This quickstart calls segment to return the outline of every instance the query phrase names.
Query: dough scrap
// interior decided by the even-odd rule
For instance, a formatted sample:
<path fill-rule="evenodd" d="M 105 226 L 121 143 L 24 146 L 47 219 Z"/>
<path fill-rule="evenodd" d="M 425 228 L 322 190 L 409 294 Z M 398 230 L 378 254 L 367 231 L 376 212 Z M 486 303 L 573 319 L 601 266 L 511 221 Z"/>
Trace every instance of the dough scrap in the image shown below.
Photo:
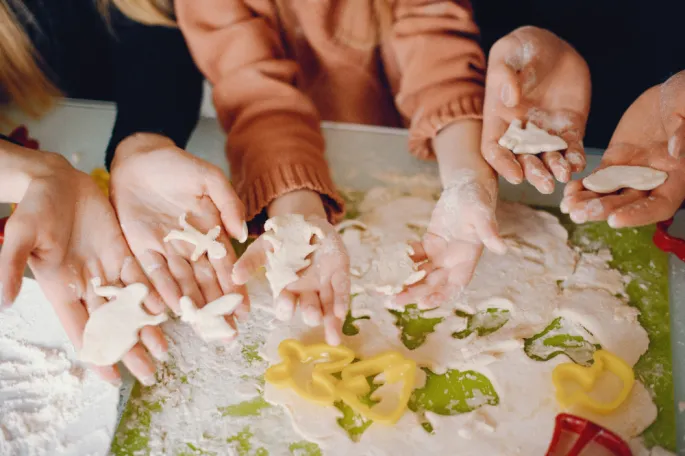
<path fill-rule="evenodd" d="M 146 326 L 156 326 L 168 320 L 167 314 L 149 315 L 141 305 L 148 294 L 148 288 L 143 284 L 135 283 L 122 288 L 111 286 L 101 286 L 101 278 L 93 278 L 91 282 L 97 296 L 108 298 L 109 302 L 97 308 L 91 313 L 84 330 L 83 339 L 83 346 L 79 354 L 80 360 L 98 366 L 106 366 L 116 364 L 138 342 L 140 329 Z"/>
<path fill-rule="evenodd" d="M 283 216 L 277 216 L 267 220 L 264 226 L 265 231 L 264 238 L 273 248 L 273 252 L 267 251 L 266 276 L 271 287 L 273 296 L 277 297 L 285 287 L 299 279 L 298 272 L 305 270 L 312 262 L 307 257 L 317 249 L 317 244 L 312 244 L 313 236 L 321 240 L 325 237 L 321 229 L 307 222 L 301 214 L 291 214 Z"/>
<path fill-rule="evenodd" d="M 374 249 L 374 258 L 371 263 L 368 273 L 364 276 L 366 289 L 374 291 L 390 296 L 400 293 L 405 287 L 413 284 L 425 278 L 426 272 L 418 269 L 418 265 L 410 257 L 414 252 L 412 248 L 406 243 L 395 243 L 393 244 L 386 244 L 379 246 Z"/>
<path fill-rule="evenodd" d="M 586 189 L 599 193 L 612 193 L 622 188 L 630 188 L 638 190 L 647 191 L 655 189 L 664 183 L 668 177 L 668 173 L 648 167 L 638 166 L 609 166 L 598 171 L 583 179 L 583 184 Z"/>
<path fill-rule="evenodd" d="M 221 226 L 216 226 L 204 234 L 189 224 L 186 220 L 186 214 L 179 216 L 179 223 L 183 230 L 173 230 L 164 238 L 164 242 L 169 242 L 172 240 L 181 240 L 192 244 L 196 247 L 191 256 L 191 261 L 196 261 L 206 252 L 210 259 L 219 259 L 224 258 L 227 254 L 226 246 L 216 240 L 221 232 Z"/>
<path fill-rule="evenodd" d="M 527 121 L 525 129 L 522 126 L 522 121 L 518 119 L 514 119 L 511 123 L 504 135 L 498 141 L 499 145 L 510 150 L 515 154 L 538 154 L 544 152 L 549 152 L 563 150 L 569 146 L 562 138 L 548 133 L 531 122 Z"/>
<path fill-rule="evenodd" d="M 180 300 L 181 314 L 181 320 L 192 325 L 195 331 L 201 338 L 207 342 L 223 339 L 227 339 L 232 337 L 236 334 L 236 330 L 227 322 L 225 316 L 232 314 L 243 301 L 243 295 L 236 293 L 232 293 L 221 297 L 207 304 L 203 307 L 198 309 L 192 299 L 184 295 Z"/>

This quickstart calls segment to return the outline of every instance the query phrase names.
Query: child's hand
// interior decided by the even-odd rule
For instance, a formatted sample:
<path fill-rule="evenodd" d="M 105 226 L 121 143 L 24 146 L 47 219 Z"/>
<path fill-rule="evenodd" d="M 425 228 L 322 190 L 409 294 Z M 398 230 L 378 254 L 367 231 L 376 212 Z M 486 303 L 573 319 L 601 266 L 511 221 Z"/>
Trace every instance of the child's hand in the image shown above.
<path fill-rule="evenodd" d="M 301 275 L 300 279 L 286 287 L 275 300 L 275 312 L 279 319 L 287 321 L 294 315 L 295 305 L 299 303 L 304 320 L 309 324 L 317 325 L 324 324 L 327 344 L 336 345 L 340 344 L 342 324 L 347 314 L 350 296 L 349 258 L 342 240 L 336 230 L 325 218 L 325 211 L 319 195 L 306 189 L 289 193 L 279 198 L 270 205 L 269 212 L 270 217 L 295 213 L 303 214 L 308 222 L 320 228 L 325 236 L 311 257 L 312 263 Z M 266 252 L 272 249 L 271 244 L 262 235 L 252 244 L 235 264 L 233 278 L 236 283 L 243 284 L 261 267 L 266 264 Z"/>
<path fill-rule="evenodd" d="M 471 119 L 455 123 L 443 129 L 433 141 L 433 146 L 440 165 L 440 172 L 444 190 L 433 212 L 428 229 L 421 242 L 413 246 L 415 253 L 413 259 L 417 262 L 428 261 L 421 267 L 428 272 L 424 280 L 397 295 L 396 304 L 403 305 L 417 303 L 424 309 L 438 306 L 469 283 L 485 245 L 494 252 L 503 253 L 506 247 L 498 232 L 495 212 L 497 201 L 497 180 L 492 170 L 484 160 L 479 151 L 480 123 Z"/>
<path fill-rule="evenodd" d="M 572 173 L 584 170 L 586 161 L 582 142 L 590 106 L 590 75 L 586 62 L 572 47 L 549 31 L 533 27 L 524 27 L 516 30 L 498 41 L 491 49 L 488 65 L 484 109 L 482 153 L 490 165 L 502 176 L 513 184 L 520 184 L 525 178 L 542 193 L 548 194 L 554 191 L 554 178 L 561 182 L 568 182 Z M 569 146 L 565 152 L 549 152 L 539 155 L 517 155 L 497 144 L 513 119 L 520 119 L 525 123 L 531 121 L 538 126 L 562 137 Z"/>
<path fill-rule="evenodd" d="M 166 304 L 176 312 L 180 311 L 179 299 L 188 295 L 198 307 L 229 293 L 238 292 L 246 296 L 236 314 L 241 317 L 247 314 L 249 303 L 244 287 L 237 287 L 230 278 L 235 257 L 228 234 L 241 241 L 247 239 L 247 227 L 244 221 L 244 206 L 220 169 L 174 146 L 170 140 L 156 135 L 141 134 L 130 137 L 119 145 L 112 165 L 111 176 L 111 198 L 127 241 Z M 217 240 L 226 248 L 227 256 L 217 260 L 204 255 L 196 261 L 190 260 L 194 247 L 191 243 L 180 241 L 163 242 L 171 230 L 180 230 L 179 217 L 186 213 L 188 223 L 203 233 L 217 226 L 222 226 Z"/>
<path fill-rule="evenodd" d="M 627 189 L 608 194 L 600 194 L 584 189 L 582 181 L 575 181 L 567 185 L 561 205 L 562 212 L 570 213 L 573 222 L 580 223 L 591 221 L 608 220 L 609 225 L 614 228 L 645 225 L 668 219 L 676 212 L 685 197 L 685 160 L 676 157 L 682 156 L 685 143 L 685 131 L 682 114 L 685 110 L 685 73 L 680 73 L 663 84 L 649 89 L 632 104 L 623 116 L 602 159 L 599 169 L 615 165 L 630 165 L 651 167 L 668 173 L 668 178 L 664 184 L 649 192 Z"/>
<path fill-rule="evenodd" d="M 0 277 L 2 300 L 6 306 L 11 304 L 18 294 L 27 261 L 42 290 L 52 305 L 67 335 L 77 349 L 81 347 L 84 330 L 90 310 L 106 304 L 104 299 L 95 295 L 90 280 L 98 276 L 107 285 L 142 283 L 152 288 L 139 265 L 128 248 L 113 209 L 106 197 L 89 176 L 72 168 L 64 158 L 51 154 L 40 153 L 42 163 L 50 162 L 49 171 L 33 177 L 6 225 L 4 242 L 0 255 Z M 142 343 L 137 344 L 122 360 L 134 376 L 147 385 L 154 383 L 155 365 L 143 346 L 158 359 L 163 359 L 167 350 L 167 343 L 159 327 L 147 327 L 142 329 L 140 336 Z M 166 308 L 158 295 L 151 289 L 144 306 L 152 313 L 160 313 Z M 103 379 L 116 383 L 121 377 L 115 366 L 93 368 Z"/>

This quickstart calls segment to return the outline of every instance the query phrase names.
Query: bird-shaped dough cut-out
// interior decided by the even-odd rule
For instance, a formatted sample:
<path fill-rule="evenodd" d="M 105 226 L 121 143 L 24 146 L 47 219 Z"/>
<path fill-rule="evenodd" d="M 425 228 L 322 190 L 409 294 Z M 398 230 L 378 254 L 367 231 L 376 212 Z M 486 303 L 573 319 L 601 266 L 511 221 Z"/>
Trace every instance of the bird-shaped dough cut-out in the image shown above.
<path fill-rule="evenodd" d="M 165 322 L 168 318 L 167 314 L 151 315 L 141 306 L 148 293 L 148 289 L 144 284 L 135 283 L 122 288 L 111 286 L 101 286 L 101 278 L 93 278 L 91 282 L 95 295 L 107 298 L 109 302 L 92 311 L 85 327 L 83 337 L 83 345 L 78 357 L 83 361 L 98 366 L 107 366 L 117 363 L 138 342 L 140 330 L 146 326 L 155 326 Z"/>
<path fill-rule="evenodd" d="M 243 301 L 243 296 L 236 293 L 232 293 L 221 297 L 207 304 L 203 307 L 198 309 L 193 301 L 188 296 L 183 296 L 180 301 L 181 315 L 181 320 L 190 324 L 201 338 L 207 342 L 222 339 L 230 339 L 236 334 L 236 330 L 227 322 L 225 317 L 233 313 L 240 305 Z"/>
<path fill-rule="evenodd" d="M 266 276 L 270 284 L 274 298 L 278 296 L 285 287 L 298 280 L 298 273 L 306 268 L 312 263 L 307 257 L 317 249 L 318 245 L 314 242 L 315 238 L 324 239 L 324 234 L 321 229 L 307 222 L 301 214 L 291 214 L 283 216 L 277 216 L 267 220 L 264 226 L 265 232 L 264 239 L 271 244 L 273 251 L 267 251 Z"/>
<path fill-rule="evenodd" d="M 515 154 L 536 154 L 564 150 L 569 146 L 562 138 L 551 134 L 528 121 L 525 128 L 522 128 L 522 121 L 518 119 L 514 119 L 511 123 L 504 135 L 499 139 L 498 144 L 503 147 L 510 150 Z"/>
<path fill-rule="evenodd" d="M 192 244 L 196 247 L 191 256 L 191 261 L 197 261 L 202 255 L 206 253 L 210 259 L 219 259 L 223 258 L 228 254 L 225 246 L 216 240 L 221 232 L 221 226 L 216 226 L 204 234 L 189 224 L 186 220 L 186 214 L 179 216 L 179 223 L 183 230 L 173 230 L 164 238 L 164 242 L 169 242 L 173 240 L 178 240 L 187 242 Z"/>

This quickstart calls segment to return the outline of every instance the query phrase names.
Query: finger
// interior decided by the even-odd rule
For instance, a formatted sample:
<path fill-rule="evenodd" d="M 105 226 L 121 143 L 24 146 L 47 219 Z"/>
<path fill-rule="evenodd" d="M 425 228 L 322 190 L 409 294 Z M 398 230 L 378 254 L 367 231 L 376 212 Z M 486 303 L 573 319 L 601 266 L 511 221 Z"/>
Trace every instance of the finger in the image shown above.
<path fill-rule="evenodd" d="M 221 297 L 223 294 L 217 278 L 216 273 L 208 259 L 204 256 L 191 264 L 196 282 L 198 285 L 206 303 L 209 303 Z"/>
<path fill-rule="evenodd" d="M 409 245 L 413 252 L 409 257 L 416 263 L 418 263 L 427 260 L 427 255 L 424 248 L 422 243 L 417 241 L 413 241 L 409 243 Z"/>
<path fill-rule="evenodd" d="M 565 187 L 563 193 L 564 197 L 570 196 L 574 194 L 583 190 L 584 190 L 584 187 L 582 183 L 582 180 L 576 180 L 578 181 L 573 181 L 568 183 Z"/>
<path fill-rule="evenodd" d="M 550 170 L 557 181 L 565 183 L 570 179 L 571 173 L 571 169 L 569 164 L 566 159 L 562 156 L 560 152 L 547 152 L 542 154 L 542 160 L 546 167 Z"/>
<path fill-rule="evenodd" d="M 349 274 L 342 272 L 338 272 L 333 275 L 331 281 L 333 296 L 333 306 L 334 314 L 338 319 L 343 320 L 346 318 L 349 308 L 351 288 L 351 283 Z"/>
<path fill-rule="evenodd" d="M 444 287 L 447 282 L 447 277 L 448 273 L 446 269 L 436 269 L 425 277 L 423 281 L 408 287 L 402 292 L 395 296 L 395 302 L 400 306 L 404 306 L 417 303 L 422 299 L 438 291 Z"/>
<path fill-rule="evenodd" d="M 487 216 L 476 220 L 475 227 L 478 236 L 486 247 L 493 252 L 499 254 L 505 254 L 507 250 L 507 247 L 504 241 L 499 234 L 497 221 L 494 216 Z"/>
<path fill-rule="evenodd" d="M 612 228 L 621 228 L 631 226 L 643 226 L 669 219 L 677 210 L 682 202 L 683 196 L 682 194 L 652 192 L 650 196 L 636 201 L 620 208 L 615 211 L 609 216 L 607 221 Z"/>
<path fill-rule="evenodd" d="M 521 53 L 521 42 L 508 36 L 496 42 L 493 48 L 492 58 L 489 63 L 486 81 L 486 93 L 493 93 L 499 96 L 498 102 L 509 108 L 515 108 L 519 103 L 522 95 L 517 72 L 523 68 L 525 62 L 519 62 L 515 57 Z"/>
<path fill-rule="evenodd" d="M 321 304 L 318 295 L 310 291 L 300 293 L 299 303 L 304 323 L 313 327 L 320 325 L 322 322 L 322 317 Z"/>
<path fill-rule="evenodd" d="M 509 182 L 516 185 L 523 181 L 524 174 L 522 169 L 514 154 L 509 150 L 499 145 L 498 141 L 506 131 L 508 127 L 503 120 L 493 115 L 487 116 L 484 121 L 482 139 L 482 151 L 485 159 L 495 171 Z"/>
<path fill-rule="evenodd" d="M 587 162 L 584 148 L 583 144 L 581 140 L 566 140 L 568 147 L 564 155 L 565 158 L 570 166 L 570 171 L 573 173 L 581 172 L 585 169 Z M 564 136 L 562 133 L 562 138 Z"/>
<path fill-rule="evenodd" d="M 240 242 L 242 243 L 246 241 L 248 236 L 248 231 L 245 219 L 245 207 L 233 188 L 227 178 L 220 170 L 216 169 L 206 175 L 206 183 L 208 195 L 219 211 L 223 225 L 227 232 Z"/>
<path fill-rule="evenodd" d="M 235 252 L 232 247 L 230 241 L 224 231 L 222 230 L 217 240 L 226 246 L 227 253 L 225 257 L 218 259 L 208 259 L 214 271 L 222 292 L 224 295 L 235 292 L 240 287 L 234 283 L 231 277 L 236 259 Z"/>
<path fill-rule="evenodd" d="M 232 275 L 232 279 L 234 283 L 242 285 L 246 283 L 252 275 L 253 275 L 262 267 L 266 264 L 267 260 L 266 250 L 270 248 L 270 244 L 262 236 L 250 245 L 234 265 Z"/>
<path fill-rule="evenodd" d="M 147 310 L 154 315 L 162 313 L 166 307 L 156 289 L 153 288 L 151 283 L 145 275 L 142 269 L 134 257 L 130 256 L 125 258 L 121 271 L 121 280 L 124 285 L 128 285 L 136 283 L 141 283 L 148 287 L 149 292 L 144 302 L 144 304 Z"/>
<path fill-rule="evenodd" d="M 23 223 L 21 218 L 10 217 L 6 225 L 4 242 L 0 251 L 0 308 L 11 306 L 19 293 L 23 279 L 24 270 L 36 242 L 34 227 Z"/>
<path fill-rule="evenodd" d="M 576 223 L 583 223 L 593 221 L 602 221 L 607 219 L 611 213 L 624 206 L 637 201 L 645 196 L 644 192 L 636 191 L 627 191 L 621 194 L 605 196 L 600 198 L 590 199 L 579 205 L 581 207 L 571 212 L 571 219 Z"/>
<path fill-rule="evenodd" d="M 171 273 L 180 287 L 182 295 L 188 297 L 199 307 L 203 307 L 206 303 L 196 281 L 193 269 L 189 263 L 185 259 L 178 255 L 170 254 L 167 258 L 169 269 Z M 177 303 L 178 313 L 180 313 L 180 304 Z"/>
<path fill-rule="evenodd" d="M 168 361 L 168 343 L 161 328 L 156 326 L 145 326 L 140 333 L 140 340 L 150 354 L 157 360 L 163 362 Z"/>
<path fill-rule="evenodd" d="M 120 372 L 117 366 L 89 366 L 90 369 L 103 380 L 117 387 L 121 386 L 122 382 Z"/>
<path fill-rule="evenodd" d="M 230 343 L 235 340 L 238 336 L 239 334 L 237 326 L 234 319 L 235 313 L 233 314 L 224 316 L 225 321 L 231 326 L 234 331 L 234 332 L 231 336 L 222 338 L 222 342 L 226 344 Z"/>
<path fill-rule="evenodd" d="M 334 310 L 333 303 L 334 299 L 333 288 L 330 282 L 328 283 L 324 283 L 322 284 L 318 293 L 323 317 L 330 316 L 334 316 Z"/>
<path fill-rule="evenodd" d="M 137 256 L 143 267 L 144 271 L 152 284 L 168 307 L 172 309 L 176 314 L 180 313 L 179 302 L 182 296 L 181 290 L 170 270 L 167 264 L 167 260 L 161 253 L 150 250 L 146 250 L 142 254 Z"/>
<path fill-rule="evenodd" d="M 294 294 L 284 289 L 276 299 L 274 304 L 275 308 L 275 317 L 282 321 L 290 321 L 294 315 L 296 302 L 296 298 Z"/>
<path fill-rule="evenodd" d="M 340 345 L 342 336 L 342 320 L 333 315 L 328 315 L 323 318 L 324 331 L 326 343 L 332 346 L 336 346 Z"/>
<path fill-rule="evenodd" d="M 138 379 L 143 385 L 148 386 L 154 385 L 156 381 L 155 374 L 155 364 L 140 343 L 137 343 L 122 359 L 122 361 L 132 375 Z"/>
<path fill-rule="evenodd" d="M 429 295 L 419 301 L 418 306 L 419 310 L 425 310 L 434 309 L 446 303 L 448 299 L 446 295 L 442 292 L 437 292 Z"/>
<path fill-rule="evenodd" d="M 447 280 L 448 285 L 450 285 L 450 294 L 452 294 L 456 291 L 459 292 L 469 284 L 482 253 L 482 246 L 473 244 L 463 244 L 460 249 L 460 260 L 450 268 Z"/>
<path fill-rule="evenodd" d="M 577 211 L 583 209 L 585 202 L 602 197 L 602 195 L 588 190 L 583 190 L 578 192 L 577 192 L 563 198 L 560 204 L 560 208 L 563 213 L 571 214 L 572 212 Z"/>
<path fill-rule="evenodd" d="M 670 137 L 668 141 L 668 149 L 669 155 L 675 158 L 680 158 L 685 156 L 685 119 L 680 118 L 677 123 L 678 125 L 673 133 Z"/>
<path fill-rule="evenodd" d="M 551 194 L 554 190 L 554 181 L 551 174 L 545 167 L 540 159 L 534 155 L 518 155 L 518 159 L 522 167 L 525 177 L 540 193 L 547 194 Z"/>

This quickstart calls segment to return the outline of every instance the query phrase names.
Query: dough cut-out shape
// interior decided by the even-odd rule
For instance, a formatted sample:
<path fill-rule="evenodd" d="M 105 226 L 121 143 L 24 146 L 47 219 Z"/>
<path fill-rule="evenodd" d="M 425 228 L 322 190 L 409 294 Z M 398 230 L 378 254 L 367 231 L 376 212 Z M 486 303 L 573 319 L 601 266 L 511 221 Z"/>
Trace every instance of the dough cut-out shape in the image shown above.
<path fill-rule="evenodd" d="M 313 243 L 314 239 L 323 240 L 325 236 L 321 229 L 307 222 L 301 214 L 291 214 L 283 216 L 277 216 L 267 220 L 264 226 L 264 239 L 271 244 L 273 251 L 267 251 L 266 275 L 272 290 L 273 296 L 276 297 L 289 285 L 299 279 L 298 272 L 305 270 L 312 262 L 307 257 L 317 249 L 318 245 Z"/>
<path fill-rule="evenodd" d="M 195 228 L 186 221 L 186 214 L 179 216 L 179 223 L 183 231 L 173 230 L 164 238 L 164 242 L 169 242 L 173 240 L 178 240 L 187 242 L 192 244 L 196 247 L 191 256 L 191 261 L 197 261 L 202 255 L 206 253 L 210 259 L 219 259 L 224 258 L 227 254 L 226 246 L 216 240 L 221 232 L 221 226 L 216 226 L 204 234 Z"/>
<path fill-rule="evenodd" d="M 323 406 L 332 405 L 337 398 L 335 387 L 338 381 L 332 374 L 340 372 L 353 361 L 355 356 L 353 351 L 343 346 L 332 346 L 321 343 L 306 346 L 296 340 L 288 339 L 279 343 L 278 352 L 282 362 L 271 367 L 264 373 L 266 381 L 280 388 L 291 388 L 299 395 L 305 399 Z"/>
<path fill-rule="evenodd" d="M 522 129 L 522 121 L 518 119 L 514 119 L 511 123 L 504 135 L 499 139 L 498 144 L 503 147 L 510 150 L 515 154 L 539 154 L 539 153 L 565 150 L 569 145 L 561 138 L 551 134 L 535 125 L 530 121 L 526 122 L 526 127 Z"/>
<path fill-rule="evenodd" d="M 647 191 L 655 189 L 664 183 L 668 177 L 668 173 L 648 167 L 638 166 L 621 166 L 609 166 L 598 171 L 583 179 L 583 184 L 585 188 L 591 191 L 602 194 L 611 193 L 623 188 L 630 188 L 643 191 Z"/>
<path fill-rule="evenodd" d="M 631 367 L 621 358 L 605 350 L 598 350 L 593 354 L 594 363 L 589 368 L 573 363 L 566 363 L 558 365 L 552 372 L 552 379 L 557 392 L 557 400 L 562 406 L 567 408 L 577 405 L 599 414 L 609 414 L 616 410 L 628 397 L 635 382 L 634 373 Z M 613 400 L 605 402 L 595 399 L 589 395 L 599 378 L 605 372 L 609 372 L 617 376 L 622 382 L 622 387 Z M 581 389 L 569 390 L 567 385 L 573 381 Z"/>
<path fill-rule="evenodd" d="M 149 315 L 141 305 L 148 294 L 148 288 L 143 284 L 135 283 L 122 288 L 111 286 L 101 286 L 101 278 L 93 278 L 91 282 L 96 295 L 107 298 L 109 302 L 97 308 L 91 313 L 84 330 L 82 348 L 78 357 L 83 361 L 98 366 L 108 366 L 117 363 L 138 342 L 140 330 L 146 326 L 155 326 L 165 322 L 168 318 L 167 314 Z"/>
<path fill-rule="evenodd" d="M 413 248 L 405 243 L 394 243 L 392 244 L 386 244 L 376 247 L 371 265 L 367 273 L 364 277 L 366 288 L 390 296 L 400 293 L 405 287 L 416 283 L 425 277 L 426 272 L 418 269 L 418 265 L 409 257 L 414 254 Z"/>
<path fill-rule="evenodd" d="M 181 313 L 181 320 L 190 324 L 201 338 L 207 342 L 222 339 L 228 339 L 232 337 L 236 334 L 236 330 L 227 322 L 225 317 L 233 313 L 240 305 L 243 301 L 242 294 L 232 293 L 221 297 L 207 304 L 203 307 L 198 309 L 193 301 L 188 296 L 183 296 L 180 301 Z"/>

